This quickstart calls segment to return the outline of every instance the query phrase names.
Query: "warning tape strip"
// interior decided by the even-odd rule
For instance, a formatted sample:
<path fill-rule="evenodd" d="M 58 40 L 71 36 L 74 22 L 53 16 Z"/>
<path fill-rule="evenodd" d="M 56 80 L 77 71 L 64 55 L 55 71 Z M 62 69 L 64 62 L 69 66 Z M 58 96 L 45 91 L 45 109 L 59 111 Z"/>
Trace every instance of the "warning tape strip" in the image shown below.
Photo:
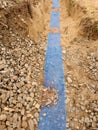
<path fill-rule="evenodd" d="M 53 0 L 53 6 L 51 14 L 50 28 L 49 30 L 48 39 L 46 55 L 44 78 L 44 86 L 47 87 L 53 88 L 57 90 L 58 95 L 58 99 L 57 104 L 49 107 L 46 106 L 41 109 L 40 116 L 40 120 L 38 126 L 38 130 L 66 130 L 66 102 L 65 104 L 66 98 L 65 88 L 64 71 L 62 57 L 62 53 L 60 37 L 60 14 L 59 10 L 60 6 L 59 4 L 59 0 Z"/>

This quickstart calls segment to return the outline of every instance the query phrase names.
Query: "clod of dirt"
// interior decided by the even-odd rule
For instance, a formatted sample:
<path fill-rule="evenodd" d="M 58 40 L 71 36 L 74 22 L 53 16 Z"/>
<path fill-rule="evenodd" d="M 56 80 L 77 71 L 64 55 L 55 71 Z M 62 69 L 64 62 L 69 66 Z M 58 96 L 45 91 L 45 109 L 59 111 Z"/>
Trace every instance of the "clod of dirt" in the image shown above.
<path fill-rule="evenodd" d="M 56 105 L 57 104 L 58 96 L 57 91 L 54 89 L 48 88 L 44 88 L 42 92 L 42 101 L 41 105 L 42 107 L 47 106 Z"/>
<path fill-rule="evenodd" d="M 89 39 L 90 40 L 97 40 L 98 38 L 98 26 L 97 28 L 98 24 L 98 21 L 94 21 L 94 20 L 88 17 L 89 18 L 85 17 L 87 18 L 83 18 L 80 23 L 80 29 L 81 27 L 80 31 L 79 31 L 82 36 Z"/>

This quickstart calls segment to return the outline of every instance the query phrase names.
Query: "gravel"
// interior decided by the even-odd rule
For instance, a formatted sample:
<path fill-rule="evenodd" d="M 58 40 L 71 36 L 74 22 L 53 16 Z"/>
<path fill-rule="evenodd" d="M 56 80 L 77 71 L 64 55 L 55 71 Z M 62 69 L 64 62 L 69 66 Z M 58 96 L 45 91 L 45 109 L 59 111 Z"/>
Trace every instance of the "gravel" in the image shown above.
<path fill-rule="evenodd" d="M 39 41 L 35 42 L 33 41 L 28 37 L 25 38 L 18 35 L 12 30 L 13 31 L 9 32 L 10 37 L 7 38 L 13 41 L 7 44 L 2 42 L 5 37 L 7 37 L 0 34 L 3 37 L 0 41 L 0 130 L 23 130 L 27 129 L 29 130 L 33 129 L 36 130 L 38 125 L 40 109 L 41 105 L 41 93 L 43 88 L 42 83 L 43 72 L 45 56 L 45 40 L 44 38 Z"/>
<path fill-rule="evenodd" d="M 98 59 L 98 49 L 96 43 L 94 47 L 94 42 L 91 46 L 90 41 L 86 41 L 83 39 L 81 39 L 82 43 L 81 44 L 77 41 L 79 40 L 73 41 L 72 41 L 68 47 L 64 48 L 63 47 L 63 52 L 66 50 L 66 53 L 63 53 L 63 56 L 64 63 L 66 70 L 65 68 L 65 72 L 66 88 L 67 86 L 66 91 L 67 96 L 66 100 L 67 106 L 66 104 L 67 112 L 67 130 L 97 130 L 98 128 L 98 63 L 97 65 Z M 82 50 L 81 48 L 82 46 Z"/>

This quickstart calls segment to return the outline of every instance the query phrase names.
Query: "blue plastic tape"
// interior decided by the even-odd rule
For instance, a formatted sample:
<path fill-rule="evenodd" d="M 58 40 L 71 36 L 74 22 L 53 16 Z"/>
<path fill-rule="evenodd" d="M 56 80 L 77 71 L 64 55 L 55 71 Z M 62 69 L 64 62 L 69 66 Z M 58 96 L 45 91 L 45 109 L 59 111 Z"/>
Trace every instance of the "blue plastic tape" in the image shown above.
<path fill-rule="evenodd" d="M 54 105 L 49 107 L 45 107 L 41 109 L 40 117 L 40 121 L 38 125 L 38 130 L 66 130 L 66 103 L 65 105 L 66 98 L 65 87 L 64 72 L 63 68 L 62 53 L 60 37 L 60 33 L 59 32 L 57 33 L 49 33 L 48 35 L 48 39 L 46 55 L 45 67 L 44 78 L 44 86 L 56 89 L 58 94 L 58 98 L 57 105 Z M 59 30 L 60 24 L 60 16 L 59 11 L 52 11 L 51 15 L 51 19 L 50 26 L 52 28 L 58 28 Z M 57 0 L 53 0 L 53 7 L 59 7 L 59 1 Z M 47 116 L 44 116 L 45 115 Z"/>

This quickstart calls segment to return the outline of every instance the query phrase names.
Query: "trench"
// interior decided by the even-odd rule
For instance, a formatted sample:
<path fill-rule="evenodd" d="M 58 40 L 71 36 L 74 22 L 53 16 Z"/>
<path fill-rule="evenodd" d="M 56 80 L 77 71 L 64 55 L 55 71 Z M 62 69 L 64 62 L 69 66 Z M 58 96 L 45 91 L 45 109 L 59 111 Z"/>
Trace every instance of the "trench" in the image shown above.
<path fill-rule="evenodd" d="M 0 71 L 0 130 L 38 130 L 38 122 L 40 122 L 40 111 L 42 100 L 43 89 L 44 79 L 44 71 L 48 34 L 51 30 L 49 26 L 50 20 L 50 14 L 52 6 L 52 1 L 40 0 L 41 1 L 31 0 L 17 2 L 8 0 L 9 4 L 4 4 L 4 6 L 1 6 L 3 2 L 1 0 L 0 7 Z M 81 3 L 77 0 L 60 0 L 60 23 L 61 43 L 65 77 L 66 85 L 66 130 L 97 130 L 98 128 L 98 110 L 97 112 L 98 106 L 98 63 L 98 30 L 97 26 L 98 22 L 97 15 L 91 12 Z M 56 106 L 52 104 L 53 108 Z M 52 127 L 50 125 L 48 129 Z M 47 116 L 44 114 L 45 118 Z"/>

